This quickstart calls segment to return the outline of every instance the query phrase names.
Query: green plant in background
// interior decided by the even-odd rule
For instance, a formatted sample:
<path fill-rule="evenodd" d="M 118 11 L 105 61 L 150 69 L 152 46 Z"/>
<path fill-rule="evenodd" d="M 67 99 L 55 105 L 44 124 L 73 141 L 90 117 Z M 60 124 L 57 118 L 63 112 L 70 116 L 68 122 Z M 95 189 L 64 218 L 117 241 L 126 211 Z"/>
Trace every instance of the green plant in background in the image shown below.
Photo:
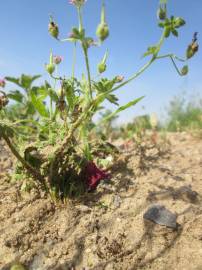
<path fill-rule="evenodd" d="M 60 38 L 60 34 L 59 27 L 51 16 L 48 29 L 51 36 L 58 42 L 72 42 L 74 46 L 74 59 L 71 77 L 59 76 L 58 74 L 57 67 L 61 61 L 58 62 L 51 51 L 49 61 L 45 67 L 50 76 L 54 81 L 53 87 L 47 83 L 42 87 L 32 88 L 31 83 L 38 77 L 29 78 L 29 84 L 26 77 L 22 77 L 21 81 L 9 78 L 6 79 L 15 82 L 24 89 L 25 93 L 18 92 L 10 93 L 1 97 L 0 126 L 0 137 L 4 139 L 9 147 L 20 163 L 18 170 L 30 176 L 55 199 L 60 198 L 64 199 L 70 195 L 80 195 L 86 188 L 91 190 L 95 188 L 100 179 L 107 177 L 106 173 L 98 169 L 94 162 L 100 155 L 95 149 L 95 140 L 99 149 L 99 138 L 92 138 L 93 126 L 92 121 L 93 117 L 101 108 L 104 101 L 107 101 L 116 105 L 117 109 L 113 112 L 108 114 L 102 121 L 102 123 L 116 117 L 119 113 L 136 104 L 144 98 L 142 97 L 137 98 L 122 106 L 119 106 L 116 94 L 117 91 L 138 77 L 152 65 L 155 61 L 165 58 L 170 58 L 179 75 L 183 76 L 188 73 L 188 68 L 186 63 L 180 70 L 175 61 L 185 62 L 198 51 L 197 34 L 195 34 L 191 44 L 188 47 L 185 58 L 180 58 L 173 54 L 160 55 L 160 51 L 164 41 L 172 34 L 178 37 L 178 30 L 186 23 L 182 18 L 172 16 L 168 18 L 167 5 L 167 1 L 160 1 L 158 13 L 158 24 L 162 29 L 162 33 L 159 40 L 155 45 L 148 47 L 147 52 L 143 55 L 150 57 L 149 61 L 129 78 L 125 79 L 121 76 L 117 76 L 111 79 L 102 76 L 107 68 L 108 50 L 97 67 L 99 75 L 97 80 L 92 78 L 89 55 L 89 51 L 92 46 L 100 46 L 109 37 L 109 27 L 106 18 L 105 5 L 102 3 L 101 20 L 95 32 L 98 40 L 88 36 L 83 24 L 83 7 L 86 1 L 82 0 L 71 0 L 70 3 L 75 6 L 78 14 L 78 27 L 73 27 L 70 36 L 64 39 Z M 28 104 L 27 113 L 27 121 L 17 119 L 12 122 L 5 120 L 6 115 L 5 102 L 6 98 L 13 98 L 20 102 L 26 100 L 25 104 Z M 76 48 L 76 44 L 80 45 L 84 56 L 86 75 L 84 72 L 81 79 L 75 78 Z M 27 126 L 33 130 L 31 139 L 21 135 Z M 29 121 L 29 103 L 34 114 L 37 113 L 37 118 L 33 117 Z M 19 142 L 20 137 L 21 148 L 16 147 Z M 26 129 L 27 135 L 31 132 Z M 60 87 L 59 91 L 56 89 Z"/>
<path fill-rule="evenodd" d="M 109 140 L 112 139 L 115 128 L 113 127 L 113 123 L 118 117 L 118 115 L 116 115 L 112 116 L 112 111 L 108 109 L 103 112 L 100 113 L 101 117 L 100 121 L 99 122 L 98 128 L 98 132 L 105 140 Z"/>
<path fill-rule="evenodd" d="M 196 98 L 192 100 L 188 100 L 183 96 L 185 95 L 175 96 L 174 98 L 170 103 L 168 109 L 168 122 L 166 125 L 166 129 L 169 131 L 190 131 L 202 129 L 202 99 Z"/>
<path fill-rule="evenodd" d="M 146 114 L 147 115 L 143 115 L 135 117 L 132 122 L 128 123 L 126 126 L 121 128 L 122 137 L 125 138 L 134 138 L 134 134 L 135 135 L 138 137 L 140 137 L 144 135 L 146 130 L 152 129 L 150 121 L 150 116 Z"/>

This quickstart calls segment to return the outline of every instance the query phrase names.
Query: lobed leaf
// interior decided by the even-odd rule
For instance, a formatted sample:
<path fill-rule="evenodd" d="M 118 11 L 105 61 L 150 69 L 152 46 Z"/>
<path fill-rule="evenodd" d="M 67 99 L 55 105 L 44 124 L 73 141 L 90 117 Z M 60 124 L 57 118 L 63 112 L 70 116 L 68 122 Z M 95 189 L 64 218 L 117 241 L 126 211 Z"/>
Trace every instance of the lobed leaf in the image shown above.
<path fill-rule="evenodd" d="M 40 98 L 41 97 L 37 97 L 32 91 L 30 94 L 32 102 L 33 105 L 39 114 L 44 117 L 49 117 L 49 113 L 47 109 L 46 108 L 45 104 L 43 102 Z"/>

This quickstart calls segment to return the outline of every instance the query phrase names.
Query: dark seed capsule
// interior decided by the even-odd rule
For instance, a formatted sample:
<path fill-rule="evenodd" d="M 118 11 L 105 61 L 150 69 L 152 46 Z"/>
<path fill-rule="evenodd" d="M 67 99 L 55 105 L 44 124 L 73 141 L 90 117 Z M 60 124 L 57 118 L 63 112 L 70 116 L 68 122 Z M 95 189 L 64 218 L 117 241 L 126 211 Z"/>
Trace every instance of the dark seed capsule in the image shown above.
<path fill-rule="evenodd" d="M 58 26 L 55 22 L 51 21 L 49 24 L 49 25 L 48 29 L 51 36 L 57 39 L 58 39 L 59 34 L 59 30 Z"/>

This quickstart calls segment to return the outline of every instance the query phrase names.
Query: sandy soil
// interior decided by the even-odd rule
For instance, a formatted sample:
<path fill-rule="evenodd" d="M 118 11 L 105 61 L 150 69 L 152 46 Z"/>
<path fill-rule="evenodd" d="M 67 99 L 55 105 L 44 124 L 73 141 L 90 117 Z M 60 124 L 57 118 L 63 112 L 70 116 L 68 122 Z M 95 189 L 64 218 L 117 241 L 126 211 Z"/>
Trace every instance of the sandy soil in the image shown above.
<path fill-rule="evenodd" d="M 0 158 L 0 270 L 9 269 L 10 264 L 15 261 L 20 261 L 30 270 L 66 270 L 71 269 L 84 270 L 133 270 L 138 269 L 151 270 L 202 270 L 202 140 L 193 137 L 185 133 L 177 133 L 169 135 L 170 146 L 162 149 L 156 147 L 149 149 L 144 144 L 139 149 L 130 145 L 127 151 L 121 154 L 112 171 L 113 179 L 109 182 L 102 182 L 94 193 L 87 194 L 80 201 L 70 202 L 65 205 L 54 206 L 50 200 L 33 191 L 29 194 L 19 192 L 20 183 L 12 184 L 7 181 L 3 175 L 11 169 L 13 157 L 8 157 L 9 153 L 1 145 Z M 175 230 L 144 220 L 143 215 L 148 208 L 154 204 L 163 205 L 172 212 L 177 214 L 177 221 L 180 225 Z"/>

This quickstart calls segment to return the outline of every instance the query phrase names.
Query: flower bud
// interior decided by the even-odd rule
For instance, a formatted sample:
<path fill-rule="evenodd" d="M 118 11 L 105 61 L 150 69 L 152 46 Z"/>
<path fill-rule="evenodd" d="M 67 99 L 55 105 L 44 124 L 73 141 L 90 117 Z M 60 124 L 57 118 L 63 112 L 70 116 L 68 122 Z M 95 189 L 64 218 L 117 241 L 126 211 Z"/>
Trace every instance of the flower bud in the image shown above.
<path fill-rule="evenodd" d="M 69 3 L 74 5 L 78 7 L 81 7 L 83 5 L 85 5 L 83 4 L 87 1 L 85 0 L 69 0 Z"/>
<path fill-rule="evenodd" d="M 107 22 L 106 24 L 105 11 L 105 7 L 103 3 L 102 7 L 101 16 L 101 21 L 97 28 L 96 33 L 97 37 L 101 40 L 102 43 L 109 35 L 109 28 Z"/>
<path fill-rule="evenodd" d="M 50 18 L 50 22 L 48 28 L 50 35 L 55 38 L 58 39 L 59 34 L 59 30 L 58 25 L 51 19 L 53 18 Z"/>
<path fill-rule="evenodd" d="M 0 86 L 1 88 L 5 88 L 6 83 L 4 79 L 0 79 Z"/>
<path fill-rule="evenodd" d="M 186 23 L 184 19 L 180 17 L 176 17 L 178 18 L 175 18 L 174 22 L 175 28 L 178 28 L 184 25 L 186 24 L 184 23 Z"/>
<path fill-rule="evenodd" d="M 157 18 L 161 20 L 165 20 L 167 16 L 166 11 L 166 7 L 162 8 L 164 7 L 160 6 L 157 12 Z"/>
<path fill-rule="evenodd" d="M 84 39 L 83 42 L 83 46 L 87 49 L 92 46 L 95 46 L 96 44 L 94 40 L 92 39 L 94 38 L 88 37 Z"/>
<path fill-rule="evenodd" d="M 54 64 L 59 65 L 61 63 L 62 59 L 62 57 L 60 56 L 54 56 L 53 59 Z"/>
<path fill-rule="evenodd" d="M 182 67 L 184 68 L 181 69 L 181 74 L 182 76 L 186 76 L 188 74 L 189 70 L 188 66 L 186 65 Z"/>

